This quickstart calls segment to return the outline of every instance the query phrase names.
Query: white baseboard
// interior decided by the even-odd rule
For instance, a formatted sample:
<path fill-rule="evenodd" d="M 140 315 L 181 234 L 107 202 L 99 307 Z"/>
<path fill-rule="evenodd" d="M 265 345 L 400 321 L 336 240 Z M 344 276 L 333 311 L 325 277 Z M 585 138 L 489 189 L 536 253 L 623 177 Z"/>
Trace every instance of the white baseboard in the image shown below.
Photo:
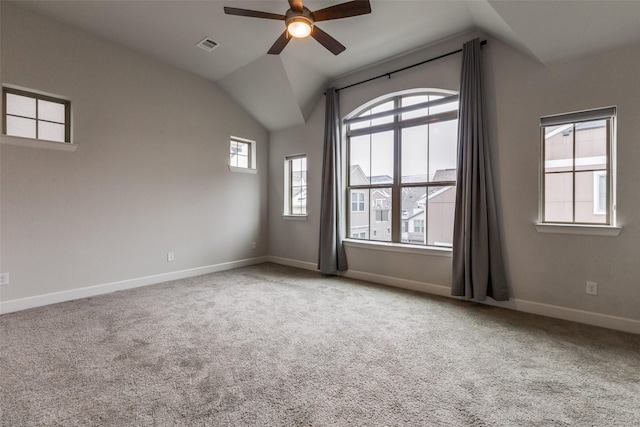
<path fill-rule="evenodd" d="M 640 334 L 640 320 L 609 315 L 536 302 L 519 299 L 512 299 L 508 301 L 500 302 L 489 298 L 481 303 L 484 304 L 554 318 L 633 333 Z M 360 271 L 348 270 L 344 275 L 345 277 L 431 294 L 453 298 L 460 299 L 452 296 L 449 287 L 445 286 L 381 275 Z M 317 266 L 313 263 L 278 257 L 269 256 L 267 261 L 308 270 L 317 271 Z"/>
<path fill-rule="evenodd" d="M 302 261 L 286 258 L 272 256 L 268 256 L 266 261 L 274 263 L 288 266 L 318 272 L 317 264 L 309 262 Z"/>
<path fill-rule="evenodd" d="M 0 301 L 0 314 L 4 314 L 56 303 L 85 298 L 127 289 L 156 284 L 168 281 L 207 274 L 262 263 L 269 261 L 267 256 L 259 257 L 217 264 L 172 272 L 97 285 L 29 297 L 5 301 Z"/>

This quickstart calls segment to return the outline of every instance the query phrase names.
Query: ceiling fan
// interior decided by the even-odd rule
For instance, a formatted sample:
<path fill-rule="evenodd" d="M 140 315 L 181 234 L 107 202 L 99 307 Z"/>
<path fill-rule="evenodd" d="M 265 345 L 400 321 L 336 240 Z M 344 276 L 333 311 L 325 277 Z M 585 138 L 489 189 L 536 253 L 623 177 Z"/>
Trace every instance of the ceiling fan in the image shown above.
<path fill-rule="evenodd" d="M 224 7 L 225 14 L 285 21 L 286 29 L 269 50 L 267 54 L 280 54 L 292 37 L 304 38 L 310 35 L 336 56 L 346 49 L 340 42 L 316 26 L 315 22 L 351 17 L 371 13 L 371 8 L 369 0 L 362 0 L 350 1 L 318 10 L 312 12 L 302 4 L 302 0 L 288 0 L 290 8 L 285 15 L 231 7 Z"/>

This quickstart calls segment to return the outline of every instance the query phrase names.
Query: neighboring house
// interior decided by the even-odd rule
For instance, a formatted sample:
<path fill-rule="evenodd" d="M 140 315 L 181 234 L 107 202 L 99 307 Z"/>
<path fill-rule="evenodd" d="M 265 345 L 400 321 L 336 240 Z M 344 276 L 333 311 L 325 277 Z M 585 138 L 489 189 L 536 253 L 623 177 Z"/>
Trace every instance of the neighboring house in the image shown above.
<path fill-rule="evenodd" d="M 453 225 L 455 202 L 455 187 L 433 187 L 437 189 L 431 191 L 427 194 L 422 195 L 416 203 L 417 207 L 411 211 L 403 210 L 402 242 L 411 243 L 420 243 L 429 245 L 444 246 L 451 246 L 453 234 Z"/>
<path fill-rule="evenodd" d="M 425 243 L 430 245 L 449 246 L 452 242 L 455 199 L 455 187 L 429 187 L 428 194 L 425 187 L 414 187 L 402 189 L 402 217 L 401 241 L 407 243 Z M 349 237 L 363 239 L 387 241 L 391 241 L 391 190 L 375 188 L 351 190 L 350 199 L 350 214 Z M 359 165 L 353 165 L 350 172 L 351 185 L 366 185 L 370 183 L 384 183 L 393 180 L 388 176 L 373 176 L 369 179 L 364 173 Z M 454 182 L 456 178 L 456 169 L 443 169 L 436 171 L 432 181 Z"/>
<path fill-rule="evenodd" d="M 370 235 L 369 224 L 369 196 L 369 189 L 363 189 L 361 190 L 352 190 L 350 195 L 349 204 L 350 218 L 349 231 L 348 235 L 353 238 L 368 239 Z M 351 185 L 365 185 L 369 184 L 369 180 L 365 175 L 360 166 L 356 165 L 351 167 L 350 175 Z"/>

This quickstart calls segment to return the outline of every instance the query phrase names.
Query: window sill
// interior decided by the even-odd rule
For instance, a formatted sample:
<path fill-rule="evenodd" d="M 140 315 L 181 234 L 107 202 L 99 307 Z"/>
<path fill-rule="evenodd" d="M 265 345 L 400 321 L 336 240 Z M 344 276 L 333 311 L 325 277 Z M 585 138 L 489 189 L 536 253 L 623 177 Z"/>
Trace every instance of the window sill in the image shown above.
<path fill-rule="evenodd" d="M 307 215 L 282 215 L 282 219 L 284 220 L 297 221 L 306 221 L 307 219 Z"/>
<path fill-rule="evenodd" d="M 250 168 L 246 168 L 231 166 L 229 166 L 229 170 L 232 172 L 244 173 L 249 174 L 257 174 L 257 169 Z"/>
<path fill-rule="evenodd" d="M 354 239 L 344 239 L 343 242 L 346 247 L 350 247 L 373 250 L 379 251 L 405 253 L 423 255 L 431 255 L 445 257 L 452 257 L 452 250 L 449 248 L 445 248 L 430 246 L 421 246 L 406 244 L 375 241 L 366 241 Z"/>
<path fill-rule="evenodd" d="M 586 225 L 549 224 L 545 223 L 536 223 L 534 225 L 538 233 L 568 234 L 579 235 L 613 236 L 617 236 L 621 233 L 622 227 L 610 226 Z"/>
<path fill-rule="evenodd" d="M 78 148 L 77 144 L 42 140 L 37 139 L 13 136 L 9 136 L 4 134 L 0 136 L 0 144 L 5 145 L 10 145 L 33 148 L 39 148 L 73 152 Z"/>

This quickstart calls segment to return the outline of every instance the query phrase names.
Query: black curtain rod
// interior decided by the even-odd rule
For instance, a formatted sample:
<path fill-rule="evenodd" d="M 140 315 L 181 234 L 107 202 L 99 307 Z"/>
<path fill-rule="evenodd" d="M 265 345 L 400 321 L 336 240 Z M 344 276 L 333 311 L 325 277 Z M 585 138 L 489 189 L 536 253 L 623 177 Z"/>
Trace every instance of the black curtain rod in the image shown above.
<path fill-rule="evenodd" d="M 462 49 L 458 49 L 424 61 L 411 65 L 374 77 L 358 82 L 336 89 L 336 93 L 337 92 L 365 83 L 385 77 L 391 78 L 391 75 L 425 64 L 434 61 L 456 54 L 462 52 Z M 482 39 L 481 46 L 486 45 L 487 41 Z"/>

